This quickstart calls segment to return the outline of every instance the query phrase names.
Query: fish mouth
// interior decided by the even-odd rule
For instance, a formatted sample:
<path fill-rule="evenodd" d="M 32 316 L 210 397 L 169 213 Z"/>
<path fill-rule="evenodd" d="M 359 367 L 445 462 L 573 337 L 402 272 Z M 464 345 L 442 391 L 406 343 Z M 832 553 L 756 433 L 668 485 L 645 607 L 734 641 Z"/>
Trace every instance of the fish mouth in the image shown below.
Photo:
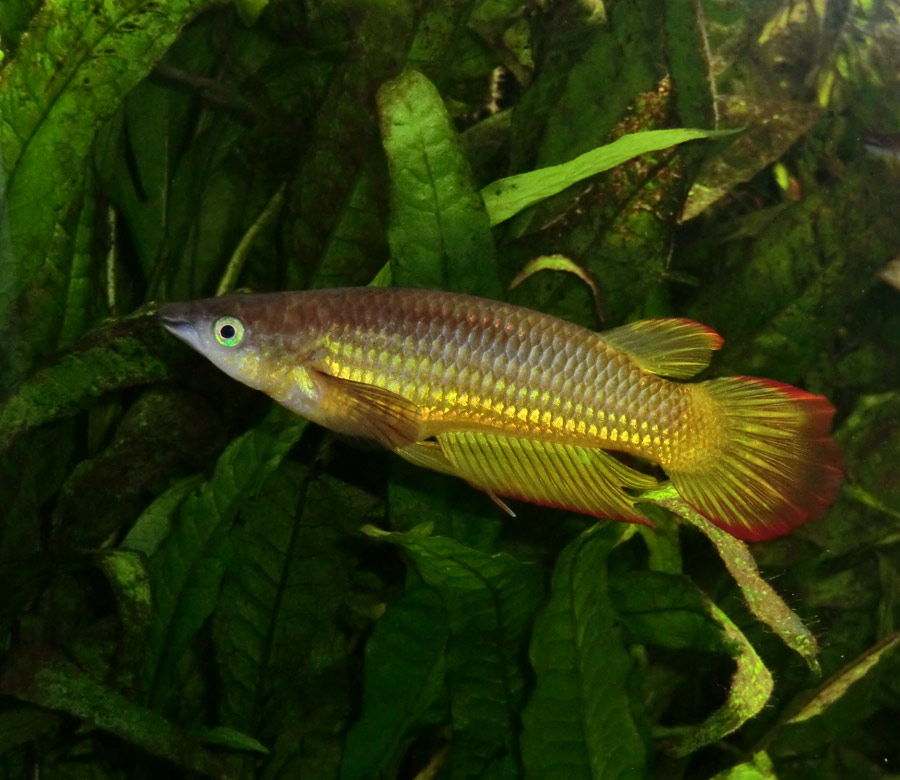
<path fill-rule="evenodd" d="M 166 304 L 161 307 L 157 314 L 157 318 L 164 328 L 178 338 L 189 343 L 193 343 L 197 338 L 197 332 L 191 319 L 188 315 L 183 306 L 176 304 Z"/>

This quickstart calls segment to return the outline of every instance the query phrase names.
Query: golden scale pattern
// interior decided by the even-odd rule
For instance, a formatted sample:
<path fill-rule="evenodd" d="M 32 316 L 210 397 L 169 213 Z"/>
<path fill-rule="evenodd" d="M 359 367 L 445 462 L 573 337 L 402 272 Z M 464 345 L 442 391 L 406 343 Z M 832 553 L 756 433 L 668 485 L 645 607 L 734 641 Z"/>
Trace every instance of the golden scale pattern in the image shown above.
<path fill-rule="evenodd" d="M 666 464 L 671 453 L 683 443 L 692 421 L 682 386 L 641 371 L 631 359 L 589 330 L 527 310 L 494 302 L 466 302 L 464 309 L 453 295 L 393 298 L 393 316 L 386 322 L 382 308 L 377 322 L 370 315 L 379 307 L 362 307 L 336 290 L 313 314 L 316 321 L 286 332 L 319 333 L 327 372 L 339 378 L 380 387 L 417 403 L 428 421 L 447 430 L 456 423 L 492 426 L 514 435 L 556 441 L 562 433 L 573 444 L 622 450 Z"/>

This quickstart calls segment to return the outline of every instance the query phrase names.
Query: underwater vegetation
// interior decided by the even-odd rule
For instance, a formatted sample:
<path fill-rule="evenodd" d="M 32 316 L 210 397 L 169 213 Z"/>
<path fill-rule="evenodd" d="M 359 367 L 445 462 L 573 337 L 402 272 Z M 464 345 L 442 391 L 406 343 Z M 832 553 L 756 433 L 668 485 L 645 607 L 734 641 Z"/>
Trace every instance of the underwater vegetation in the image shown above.
<path fill-rule="evenodd" d="M 898 777 L 900 537 L 900 218 L 900 4 L 894 0 L 672 0 L 416 2 L 3 0 L 0 20 L 0 778 L 452 778 L 877 779 Z M 633 507 L 654 526 L 598 520 L 583 514 L 510 500 L 516 518 L 451 474 L 422 469 L 385 450 L 354 446 L 230 378 L 160 328 L 161 305 L 234 293 L 368 286 L 459 292 L 522 306 L 598 332 L 662 317 L 703 323 L 725 339 L 710 366 L 691 352 L 699 386 L 731 376 L 763 377 L 834 405 L 833 434 L 843 454 L 844 484 L 827 513 L 769 541 L 747 544 L 698 513 L 646 460 L 604 466 L 647 488 Z M 822 473 L 820 512 L 837 490 L 833 469 Z M 834 464 L 830 442 L 817 422 L 821 461 Z M 458 459 L 471 441 L 447 444 Z"/>

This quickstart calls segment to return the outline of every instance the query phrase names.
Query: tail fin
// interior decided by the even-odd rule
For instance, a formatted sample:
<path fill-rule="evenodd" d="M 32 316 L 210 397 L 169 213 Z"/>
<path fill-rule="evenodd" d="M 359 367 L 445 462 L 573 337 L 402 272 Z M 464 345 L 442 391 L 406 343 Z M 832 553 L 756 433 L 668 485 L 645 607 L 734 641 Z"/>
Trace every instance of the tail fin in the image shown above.
<path fill-rule="evenodd" d="M 766 540 L 784 534 L 802 523 L 822 516 L 837 495 L 842 475 L 840 451 L 829 435 L 833 408 L 825 398 L 773 381 L 746 377 L 729 377 L 698 383 L 693 390 L 706 396 L 703 403 L 719 414 L 720 432 L 718 442 L 700 464 L 681 463 L 667 472 L 679 494 L 704 516 L 739 539 L 750 541 Z"/>

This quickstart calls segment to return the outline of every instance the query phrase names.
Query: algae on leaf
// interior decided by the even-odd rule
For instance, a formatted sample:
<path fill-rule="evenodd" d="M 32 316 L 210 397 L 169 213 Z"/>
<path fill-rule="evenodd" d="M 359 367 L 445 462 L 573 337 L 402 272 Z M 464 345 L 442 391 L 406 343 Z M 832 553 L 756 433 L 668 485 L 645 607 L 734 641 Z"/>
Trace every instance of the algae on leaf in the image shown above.
<path fill-rule="evenodd" d="M 190 18 L 211 5 L 211 0 L 174 0 L 160 14 L 154 0 L 141 1 L 126 9 L 108 0 L 90 5 L 51 0 L 39 9 L 13 59 L 0 70 L 0 158 L 6 173 L 2 204 L 9 220 L 10 262 L 0 280 L 0 336 L 6 344 L 8 357 L 0 368 L 0 388 L 7 387 L 40 359 L 49 355 L 57 344 L 78 334 L 60 331 L 67 318 L 67 289 L 83 271 L 72 265 L 73 242 L 70 234 L 79 228 L 81 204 L 91 182 L 86 165 L 93 137 L 102 122 L 113 113 L 126 93 L 146 76 Z"/>

